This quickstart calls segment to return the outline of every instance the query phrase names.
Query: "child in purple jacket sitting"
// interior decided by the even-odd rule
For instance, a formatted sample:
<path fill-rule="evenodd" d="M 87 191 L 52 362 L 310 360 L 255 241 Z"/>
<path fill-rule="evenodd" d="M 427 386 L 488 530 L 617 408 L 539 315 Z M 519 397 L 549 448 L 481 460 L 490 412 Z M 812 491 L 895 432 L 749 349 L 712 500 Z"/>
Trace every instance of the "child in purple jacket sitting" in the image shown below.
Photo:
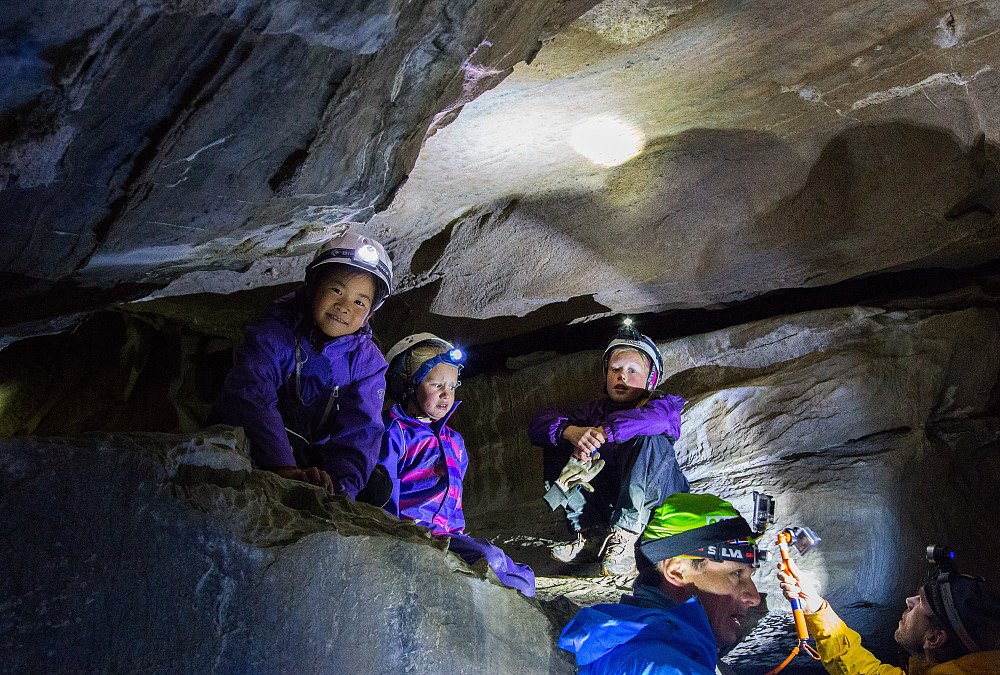
<path fill-rule="evenodd" d="M 387 363 L 373 341 L 368 319 L 392 291 L 392 265 L 382 246 L 376 240 L 349 231 L 324 243 L 306 269 L 306 280 L 297 291 L 274 302 L 261 318 L 248 325 L 243 344 L 235 351 L 234 364 L 214 405 L 211 421 L 244 427 L 255 465 L 280 475 L 327 488 L 330 492 L 382 505 L 388 497 L 388 481 L 374 473 L 384 426 L 381 417 Z"/>
<path fill-rule="evenodd" d="M 685 402 L 680 396 L 659 394 L 653 391 L 662 374 L 662 361 L 656 345 L 647 337 L 628 327 L 618 332 L 605 349 L 603 360 L 606 396 L 565 413 L 549 408 L 538 411 L 530 424 L 529 435 L 532 444 L 543 447 L 545 480 L 551 484 L 572 467 L 566 463 L 572 457 L 587 463 L 597 450 L 607 465 L 589 481 L 594 491 L 569 490 L 563 503 L 574 539 L 570 542 L 552 547 L 552 557 L 563 562 L 571 562 L 586 545 L 585 530 L 593 530 L 605 521 L 611 529 L 602 549 L 602 570 L 605 575 L 629 574 L 635 567 L 633 545 L 653 512 L 670 494 L 689 491 L 688 481 L 679 468 L 673 446 L 680 434 L 681 412 Z"/>
<path fill-rule="evenodd" d="M 392 514 L 429 528 L 435 537 L 450 536 L 449 548 L 470 565 L 484 558 L 503 583 L 530 597 L 534 595 L 534 575 L 530 567 L 515 563 L 487 539 L 470 537 L 464 533 L 465 521 L 462 506 L 463 480 L 469 462 L 462 437 L 446 424 L 457 406 L 455 395 L 463 358 L 462 352 L 449 343 L 428 332 L 406 337 L 389 350 L 388 386 L 391 397 L 398 402 L 385 414 L 386 429 L 382 442 L 379 464 L 385 467 L 392 485 L 391 497 L 385 507 Z"/>

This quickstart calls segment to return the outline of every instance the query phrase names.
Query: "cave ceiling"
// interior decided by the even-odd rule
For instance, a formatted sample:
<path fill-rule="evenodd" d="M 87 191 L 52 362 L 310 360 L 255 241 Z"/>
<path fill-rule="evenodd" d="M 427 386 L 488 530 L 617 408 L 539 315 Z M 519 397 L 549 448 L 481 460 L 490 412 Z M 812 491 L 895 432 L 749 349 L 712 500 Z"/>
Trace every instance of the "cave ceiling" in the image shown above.
<path fill-rule="evenodd" d="M 349 223 L 384 240 L 395 262 L 399 296 L 382 312 L 406 317 L 390 326 L 390 333 L 455 321 L 480 322 L 472 342 L 504 335 L 604 312 L 647 312 L 720 306 L 787 289 L 822 287 L 869 275 L 925 268 L 971 268 L 998 259 L 1000 178 L 996 162 L 1000 100 L 1000 3 L 916 1 L 723 1 L 485 2 L 374 0 L 368 2 L 176 0 L 99 3 L 19 0 L 6 3 L 0 21 L 0 319 L 9 337 L 58 330 L 85 314 L 119 302 L 155 298 L 151 303 L 277 287 L 295 282 L 318 243 Z"/>

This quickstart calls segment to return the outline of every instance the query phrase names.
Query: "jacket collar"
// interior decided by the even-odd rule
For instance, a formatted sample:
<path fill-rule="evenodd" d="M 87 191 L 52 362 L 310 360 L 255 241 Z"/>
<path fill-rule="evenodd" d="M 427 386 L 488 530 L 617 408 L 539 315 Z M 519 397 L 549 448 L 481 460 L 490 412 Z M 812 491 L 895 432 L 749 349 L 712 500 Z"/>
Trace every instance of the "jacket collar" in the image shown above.
<path fill-rule="evenodd" d="M 938 664 L 931 664 L 918 658 L 910 658 L 908 670 L 909 675 L 992 675 L 1000 671 L 1000 651 L 995 650 L 971 653 L 954 660 Z"/>
<path fill-rule="evenodd" d="M 454 404 L 447 414 L 439 420 L 429 423 L 421 421 L 407 414 L 404 410 L 401 404 L 394 404 L 390 411 L 391 416 L 402 420 L 410 424 L 426 427 L 436 432 L 446 424 L 462 402 L 457 399 Z"/>
<path fill-rule="evenodd" d="M 638 584 L 634 586 L 632 595 L 622 595 L 619 602 L 622 604 L 653 609 L 669 609 L 678 606 L 679 603 L 668 596 L 660 589 L 654 586 Z"/>

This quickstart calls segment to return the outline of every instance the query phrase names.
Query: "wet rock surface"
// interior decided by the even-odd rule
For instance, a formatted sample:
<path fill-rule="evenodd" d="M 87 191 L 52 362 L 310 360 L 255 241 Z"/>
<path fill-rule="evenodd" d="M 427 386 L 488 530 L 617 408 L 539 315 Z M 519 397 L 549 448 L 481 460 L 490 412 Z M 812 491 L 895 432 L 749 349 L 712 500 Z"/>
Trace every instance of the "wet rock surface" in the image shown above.
<path fill-rule="evenodd" d="M 18 438 L 3 441 L 0 456 L 0 536 L 4 541 L 0 636 L 5 672 L 110 671 L 275 673 L 289 670 L 323 673 L 413 672 L 492 673 L 572 673 L 570 663 L 553 645 L 554 626 L 546 615 L 561 609 L 530 600 L 486 577 L 489 567 L 471 569 L 423 530 L 393 519 L 374 507 L 337 500 L 310 486 L 251 469 L 241 434 L 216 426 L 198 435 L 92 435 L 72 440 Z"/>
<path fill-rule="evenodd" d="M 388 202 L 409 172 L 426 132 L 444 126 L 461 106 L 505 77 L 514 64 L 534 54 L 549 22 L 580 3 L 412 2 L 323 3 L 305 0 L 274 2 L 154 2 L 122 0 L 97 7 L 89 3 L 37 2 L 9 3 L 0 27 L 4 80 L 0 89 L 0 201 L 2 237 L 0 269 L 6 277 L 3 300 L 31 297 L 49 302 L 57 281 L 71 279 L 108 304 L 122 298 L 108 289 L 133 280 L 162 285 L 190 270 L 253 270 L 267 283 L 282 283 L 283 259 L 308 254 L 328 235 L 327 226 L 364 221 Z M 268 266 L 252 267 L 267 257 L 280 258 Z"/>

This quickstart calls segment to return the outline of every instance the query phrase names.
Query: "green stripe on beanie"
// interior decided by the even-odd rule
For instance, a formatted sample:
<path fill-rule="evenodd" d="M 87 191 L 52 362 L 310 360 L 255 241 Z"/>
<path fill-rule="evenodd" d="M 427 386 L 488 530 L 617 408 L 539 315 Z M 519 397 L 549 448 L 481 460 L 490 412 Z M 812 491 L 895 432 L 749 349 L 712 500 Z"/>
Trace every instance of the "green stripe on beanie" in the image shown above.
<path fill-rule="evenodd" d="M 729 503 L 714 495 L 706 494 L 675 493 L 669 496 L 654 513 L 642 535 L 642 540 L 646 541 L 664 538 L 706 526 L 715 522 L 731 518 L 741 518 L 741 514 Z"/>

